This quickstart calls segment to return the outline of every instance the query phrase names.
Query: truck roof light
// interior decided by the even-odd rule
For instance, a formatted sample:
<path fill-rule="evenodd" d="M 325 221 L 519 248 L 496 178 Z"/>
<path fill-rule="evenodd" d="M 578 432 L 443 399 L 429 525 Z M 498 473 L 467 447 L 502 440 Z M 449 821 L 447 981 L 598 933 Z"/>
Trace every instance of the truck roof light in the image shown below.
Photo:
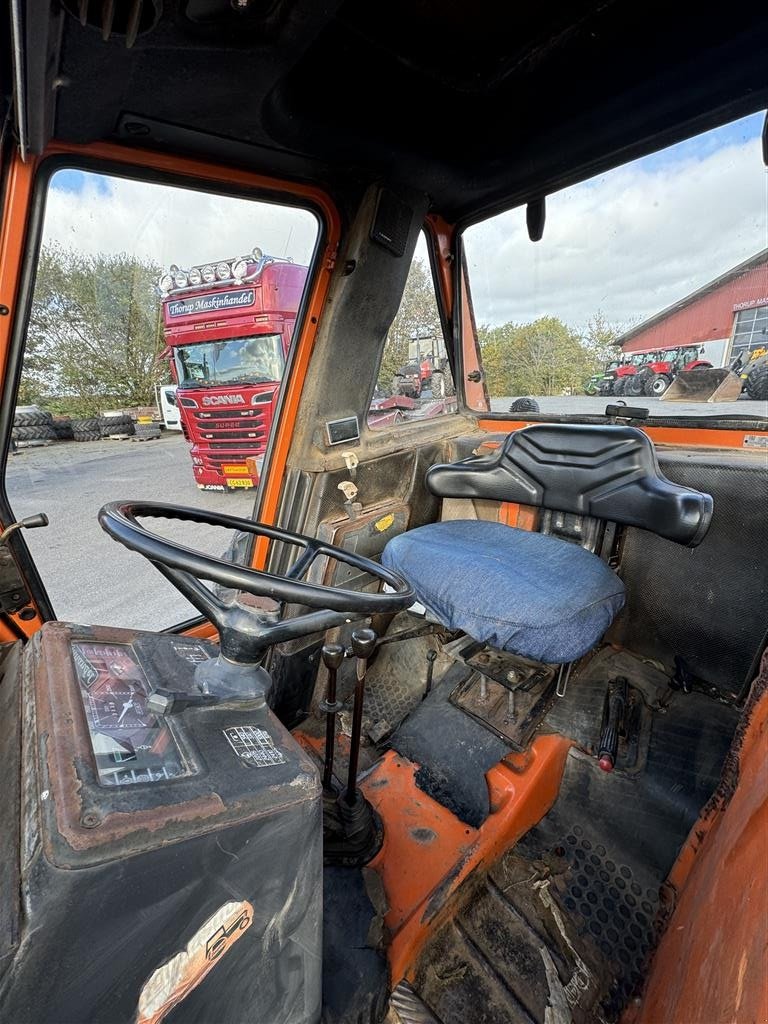
<path fill-rule="evenodd" d="M 174 282 L 176 287 L 182 288 L 187 286 L 189 282 L 188 276 L 186 272 L 179 269 L 174 275 Z"/>
<path fill-rule="evenodd" d="M 205 265 L 202 269 L 202 278 L 205 283 L 213 283 L 216 278 L 216 273 L 214 267 L 211 265 Z"/>
<path fill-rule="evenodd" d="M 232 274 L 236 280 L 242 280 L 247 276 L 248 268 L 248 263 L 246 259 L 238 259 L 233 265 L 232 270 Z"/>
<path fill-rule="evenodd" d="M 263 258 L 264 254 L 262 249 L 257 246 L 253 248 L 252 253 L 253 257 L 256 262 L 260 262 Z"/>
<path fill-rule="evenodd" d="M 173 276 L 169 273 L 165 273 L 160 278 L 159 283 L 159 287 L 162 292 L 168 294 L 174 285 Z"/>
<path fill-rule="evenodd" d="M 222 281 L 226 280 L 232 276 L 229 264 L 225 262 L 219 262 L 216 267 L 216 277 Z"/>
<path fill-rule="evenodd" d="M 200 269 L 194 268 L 189 272 L 188 279 L 190 285 L 197 286 L 202 283 L 202 275 Z"/>

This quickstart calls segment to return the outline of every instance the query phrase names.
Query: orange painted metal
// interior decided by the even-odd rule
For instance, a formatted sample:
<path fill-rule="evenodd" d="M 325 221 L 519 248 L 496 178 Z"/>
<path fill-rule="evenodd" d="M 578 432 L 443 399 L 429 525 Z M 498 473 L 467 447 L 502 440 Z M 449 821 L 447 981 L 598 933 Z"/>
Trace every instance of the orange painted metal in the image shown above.
<path fill-rule="evenodd" d="M 570 742 L 559 736 L 539 736 L 525 755 L 509 755 L 486 774 L 492 811 L 479 830 L 468 826 L 418 788 L 414 779 L 419 766 L 389 751 L 360 785 L 384 822 L 385 835 L 383 847 L 368 867 L 379 873 L 389 905 L 385 920 L 389 936 L 388 952 L 393 985 L 407 976 L 432 929 L 450 912 L 449 898 L 472 871 L 493 861 L 545 815 L 556 799 Z"/>
<path fill-rule="evenodd" d="M 504 502 L 500 504 L 499 515 L 499 521 L 506 525 L 529 531 L 537 530 L 539 510 L 534 507 L 511 502 Z"/>
<path fill-rule="evenodd" d="M 768 1021 L 768 759 L 768 654 L 745 711 L 745 728 L 739 729 L 719 787 L 694 828 L 669 878 L 670 886 L 682 890 L 650 971 L 645 999 L 626 1016 L 625 1024 L 753 1024 Z"/>
<path fill-rule="evenodd" d="M 0 394 L 6 385 L 6 373 L 22 266 L 34 178 L 34 162 L 24 164 L 16 156 L 9 167 L 5 197 L 0 225 L 0 304 L 8 308 L 9 314 L 0 317 Z M 20 635 L 30 637 L 43 623 L 37 614 L 33 620 L 25 621 L 16 616 L 10 616 Z M 0 639 L 17 639 L 12 630 L 4 626 Z"/>
<path fill-rule="evenodd" d="M 689 448 L 693 447 L 750 449 L 745 443 L 745 436 L 761 432 L 757 431 L 690 427 L 666 427 L 644 426 L 638 422 L 637 426 L 646 433 L 655 444 Z M 515 431 L 524 427 L 534 425 L 532 421 L 520 420 L 498 420 L 480 419 L 477 424 L 480 429 L 490 433 Z M 670 415 L 674 415 L 674 410 L 670 407 Z"/>
<path fill-rule="evenodd" d="M 453 311 L 454 289 L 452 251 L 455 228 L 437 215 L 431 214 L 426 219 L 425 227 L 431 237 L 436 257 L 435 263 L 438 285 L 440 289 L 443 307 L 449 320 L 452 316 Z"/>
<path fill-rule="evenodd" d="M 464 378 L 462 383 L 466 406 L 473 411 L 490 411 L 489 397 L 484 378 L 478 340 L 477 326 L 473 308 L 467 268 L 465 263 L 461 268 L 460 287 L 460 315 L 461 331 L 460 340 L 462 356 L 462 370 Z M 470 374 L 478 375 L 476 380 L 470 379 Z"/>

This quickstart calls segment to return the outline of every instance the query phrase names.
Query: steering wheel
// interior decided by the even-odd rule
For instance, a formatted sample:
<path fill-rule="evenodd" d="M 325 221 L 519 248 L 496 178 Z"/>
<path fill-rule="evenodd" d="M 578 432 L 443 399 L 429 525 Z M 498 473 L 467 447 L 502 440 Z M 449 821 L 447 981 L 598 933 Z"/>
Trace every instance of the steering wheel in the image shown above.
<path fill-rule="evenodd" d="M 267 647 L 339 625 L 352 619 L 378 613 L 393 613 L 411 605 L 416 598 L 411 587 L 402 577 L 367 558 L 310 537 L 227 514 L 164 503 L 119 501 L 104 505 L 98 515 L 99 524 L 112 538 L 149 559 L 166 578 L 215 625 L 219 633 L 221 655 L 230 662 L 254 665 Z M 284 576 L 237 565 L 224 559 L 197 551 L 152 532 L 139 523 L 137 518 L 159 518 L 212 525 L 277 540 L 304 550 Z M 389 585 L 393 593 L 371 593 L 304 582 L 302 578 L 318 556 L 327 556 L 352 566 Z M 250 608 L 238 602 L 225 603 L 199 581 L 205 579 L 230 589 L 269 599 L 260 607 Z M 280 622 L 278 603 L 295 603 L 315 610 Z"/>

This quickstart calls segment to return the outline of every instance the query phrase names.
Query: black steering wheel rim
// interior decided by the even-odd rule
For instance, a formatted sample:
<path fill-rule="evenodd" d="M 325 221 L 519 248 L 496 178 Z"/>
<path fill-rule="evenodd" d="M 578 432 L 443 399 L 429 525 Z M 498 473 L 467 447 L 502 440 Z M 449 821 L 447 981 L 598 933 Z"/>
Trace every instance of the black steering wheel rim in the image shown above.
<path fill-rule="evenodd" d="M 120 501 L 104 505 L 98 512 L 98 523 L 115 541 L 151 560 L 194 604 L 201 605 L 189 595 L 187 587 L 179 585 L 178 573 L 183 573 L 185 585 L 190 580 L 206 580 L 232 590 L 238 590 L 277 601 L 342 613 L 365 614 L 390 613 L 409 606 L 416 598 L 410 584 L 396 573 L 369 559 L 330 544 L 282 528 L 223 513 L 162 502 Z M 290 573 L 307 570 L 314 559 L 326 555 L 369 573 L 390 587 L 394 593 L 373 593 L 307 583 L 298 579 L 244 566 L 196 550 L 159 536 L 139 523 L 138 518 L 170 519 L 185 522 L 194 522 L 244 531 L 253 535 L 303 548 L 305 552 L 291 568 Z M 211 592 L 199 585 L 207 605 Z"/>

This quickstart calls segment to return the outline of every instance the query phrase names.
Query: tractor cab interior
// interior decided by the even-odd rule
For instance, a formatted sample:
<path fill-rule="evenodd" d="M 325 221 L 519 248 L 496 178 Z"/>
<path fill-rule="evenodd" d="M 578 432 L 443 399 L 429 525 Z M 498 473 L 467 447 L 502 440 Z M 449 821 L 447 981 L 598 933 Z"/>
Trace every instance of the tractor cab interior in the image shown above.
<path fill-rule="evenodd" d="M 763 5 L 739 3 L 729 20 L 692 6 L 579 3 L 525 11 L 333 2 L 12 0 L 2 71 L 0 274 L 0 774 L 0 1019 L 25 1024 L 424 1024 L 700 1024 L 768 1017 L 765 728 L 768 721 L 768 413 L 757 375 L 747 388 L 728 360 L 758 361 L 768 323 L 765 177 L 768 19 Z M 689 273 L 676 249 L 665 256 L 672 281 L 649 300 L 657 251 L 643 251 L 635 272 L 600 257 L 665 234 L 664 190 L 693 195 L 709 159 L 733 202 L 733 245 Z M 283 372 L 280 382 L 241 379 L 236 354 L 261 335 Z M 623 329 L 608 330 L 601 310 L 577 330 L 560 319 L 586 291 L 627 312 Z M 617 368 L 645 364 L 649 352 L 669 359 L 654 388 L 617 391 Z M 152 389 L 167 389 L 184 425 L 177 435 L 145 422 Z M 709 377 L 694 401 L 680 358 L 701 355 Z M 52 445 L 67 410 L 81 419 L 70 444 Z M 176 343 L 196 372 L 169 379 Z M 702 184 L 692 216 L 722 209 Z M 510 307 L 497 261 L 519 291 Z M 276 268 L 268 313 L 264 268 Z M 691 307 L 692 337 L 674 334 Z M 567 256 L 567 277 L 547 276 Z"/>

